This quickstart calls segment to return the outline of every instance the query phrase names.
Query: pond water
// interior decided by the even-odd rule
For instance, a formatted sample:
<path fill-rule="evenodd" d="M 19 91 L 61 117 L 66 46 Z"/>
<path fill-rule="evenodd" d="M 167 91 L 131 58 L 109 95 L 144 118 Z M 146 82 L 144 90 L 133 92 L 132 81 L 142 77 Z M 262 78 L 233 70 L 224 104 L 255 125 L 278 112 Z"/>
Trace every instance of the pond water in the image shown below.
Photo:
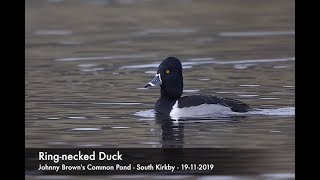
<path fill-rule="evenodd" d="M 281 151 L 281 172 L 267 172 L 261 175 L 261 179 L 294 179 L 295 123 L 295 46 L 294 1 L 261 1 L 245 0 L 237 1 L 143 0 L 26 0 L 25 49 L 25 147 L 137 147 L 141 148 L 170 147 L 253 148 L 277 149 Z M 207 94 L 238 99 L 259 110 L 230 118 L 216 118 L 212 117 L 183 119 L 175 121 L 155 117 L 152 109 L 159 96 L 160 87 L 145 89 L 144 85 L 153 77 L 160 62 L 168 56 L 175 56 L 183 62 L 184 95 Z M 177 177 L 195 179 L 195 176 Z M 211 177 L 200 177 L 204 179 Z"/>

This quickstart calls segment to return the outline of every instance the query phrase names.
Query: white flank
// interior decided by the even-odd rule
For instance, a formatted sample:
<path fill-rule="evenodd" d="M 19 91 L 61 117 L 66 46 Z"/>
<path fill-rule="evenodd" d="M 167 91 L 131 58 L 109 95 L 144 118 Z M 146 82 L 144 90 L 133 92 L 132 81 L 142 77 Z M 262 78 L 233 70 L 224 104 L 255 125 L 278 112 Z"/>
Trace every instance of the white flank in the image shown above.
<path fill-rule="evenodd" d="M 177 117 L 193 117 L 207 115 L 213 114 L 218 115 L 224 115 L 231 114 L 232 112 L 230 108 L 228 107 L 217 104 L 202 104 L 197 106 L 193 106 L 184 108 L 179 108 L 178 105 L 178 101 L 176 101 L 169 115 L 172 117 L 176 118 Z"/>

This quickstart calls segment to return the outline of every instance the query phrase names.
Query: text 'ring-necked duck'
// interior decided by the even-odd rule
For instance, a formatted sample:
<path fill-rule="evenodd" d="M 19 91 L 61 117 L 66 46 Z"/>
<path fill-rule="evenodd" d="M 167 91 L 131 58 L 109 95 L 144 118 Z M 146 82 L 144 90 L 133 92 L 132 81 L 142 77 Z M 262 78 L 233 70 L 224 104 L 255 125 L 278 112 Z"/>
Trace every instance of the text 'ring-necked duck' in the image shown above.
<path fill-rule="evenodd" d="M 244 103 L 237 100 L 228 98 L 220 97 L 209 95 L 197 95 L 187 96 L 181 97 L 183 90 L 183 85 L 182 66 L 181 61 L 174 57 L 168 57 L 159 65 L 156 76 L 144 87 L 147 88 L 153 86 L 160 85 L 161 89 L 161 95 L 155 105 L 154 110 L 158 113 L 166 115 L 170 115 L 172 117 L 191 117 L 196 116 L 222 114 L 226 114 L 234 112 L 239 113 L 244 113 L 250 111 L 251 107 Z"/>

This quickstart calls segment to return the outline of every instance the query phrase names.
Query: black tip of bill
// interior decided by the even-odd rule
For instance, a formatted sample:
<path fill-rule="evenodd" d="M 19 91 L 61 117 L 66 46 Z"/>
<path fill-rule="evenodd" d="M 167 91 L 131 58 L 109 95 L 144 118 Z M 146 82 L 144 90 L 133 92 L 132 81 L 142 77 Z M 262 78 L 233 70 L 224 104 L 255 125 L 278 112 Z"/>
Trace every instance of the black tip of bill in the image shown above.
<path fill-rule="evenodd" d="M 147 84 L 143 87 L 147 88 L 152 86 L 156 86 L 154 84 L 150 83 Z"/>
<path fill-rule="evenodd" d="M 160 73 L 156 74 L 156 75 L 146 86 L 145 84 L 145 88 L 152 87 L 150 86 L 155 86 L 161 84 L 162 82 L 160 75 Z"/>

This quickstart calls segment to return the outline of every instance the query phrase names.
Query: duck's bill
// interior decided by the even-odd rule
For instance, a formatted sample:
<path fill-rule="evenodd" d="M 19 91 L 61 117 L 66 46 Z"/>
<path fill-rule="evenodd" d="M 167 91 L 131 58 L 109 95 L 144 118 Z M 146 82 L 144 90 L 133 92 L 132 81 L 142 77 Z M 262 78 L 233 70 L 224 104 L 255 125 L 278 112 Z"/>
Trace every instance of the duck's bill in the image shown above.
<path fill-rule="evenodd" d="M 145 85 L 145 89 L 146 88 L 153 86 L 160 85 L 162 83 L 160 74 L 161 73 L 157 74 L 156 75 L 149 83 Z"/>

